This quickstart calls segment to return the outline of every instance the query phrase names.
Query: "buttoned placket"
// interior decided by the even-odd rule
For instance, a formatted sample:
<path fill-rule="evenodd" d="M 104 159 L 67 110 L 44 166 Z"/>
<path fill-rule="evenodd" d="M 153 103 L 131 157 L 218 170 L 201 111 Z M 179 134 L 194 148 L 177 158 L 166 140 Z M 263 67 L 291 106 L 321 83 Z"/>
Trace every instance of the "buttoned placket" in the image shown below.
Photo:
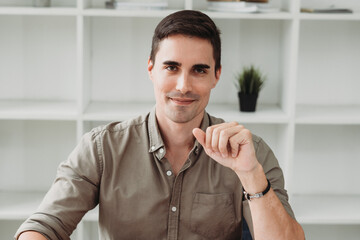
<path fill-rule="evenodd" d="M 180 211 L 180 205 L 182 189 L 182 185 L 184 176 L 184 172 L 190 167 L 197 157 L 199 153 L 199 147 L 197 143 L 192 150 L 191 150 L 187 160 L 182 168 L 179 172 L 177 176 L 173 174 L 170 163 L 165 159 L 166 150 L 162 140 L 158 131 L 154 131 L 153 126 L 149 126 L 149 133 L 150 147 L 149 152 L 153 153 L 155 158 L 161 162 L 161 167 L 166 178 L 167 178 L 170 188 L 171 193 L 169 206 L 168 209 L 168 227 L 167 240 L 177 240 L 178 238 Z M 155 115 L 153 115 L 150 120 L 156 123 L 155 119 Z M 207 122 L 204 123 L 207 125 Z"/>
<path fill-rule="evenodd" d="M 180 204 L 183 176 L 184 171 L 190 166 L 190 162 L 188 159 L 180 171 L 177 176 L 174 175 L 171 168 L 171 164 L 167 160 L 165 157 L 166 151 L 162 145 L 158 150 L 156 146 L 151 146 L 151 150 L 153 151 L 154 157 L 162 163 L 161 167 L 166 176 L 169 183 L 171 193 L 169 206 L 168 213 L 168 225 L 167 240 L 176 240 L 178 236 L 178 223 L 180 215 L 179 208 Z"/>
<path fill-rule="evenodd" d="M 194 161 L 193 159 L 197 156 L 199 151 L 197 146 L 194 146 L 194 147 L 190 153 L 188 158 L 184 165 L 176 177 L 173 183 L 172 193 L 170 203 L 169 209 L 168 224 L 168 235 L 167 239 L 170 240 L 177 240 L 178 238 L 179 223 L 180 211 L 180 205 L 182 189 L 182 185 L 185 171 L 191 166 Z"/>
<path fill-rule="evenodd" d="M 165 157 L 166 151 L 164 146 L 151 146 L 151 150 L 152 150 L 155 158 L 161 162 L 162 162 L 161 167 L 168 180 L 171 192 L 169 208 L 168 209 L 168 225 L 167 240 L 178 240 L 179 229 L 180 207 L 181 196 L 182 190 L 182 185 L 185 171 L 191 166 L 193 161 L 198 157 L 199 151 L 199 147 L 195 145 L 193 149 L 191 150 L 187 160 L 182 168 L 179 172 L 177 176 L 174 175 L 171 168 L 171 165 Z"/>
<path fill-rule="evenodd" d="M 189 158 L 185 163 L 183 167 L 175 178 L 175 179 L 172 186 L 172 192 L 169 209 L 168 214 L 168 234 L 167 239 L 170 240 L 177 240 L 178 238 L 179 223 L 180 211 L 180 204 L 182 189 L 182 185 L 183 181 L 184 173 L 191 165 L 191 162 Z"/>

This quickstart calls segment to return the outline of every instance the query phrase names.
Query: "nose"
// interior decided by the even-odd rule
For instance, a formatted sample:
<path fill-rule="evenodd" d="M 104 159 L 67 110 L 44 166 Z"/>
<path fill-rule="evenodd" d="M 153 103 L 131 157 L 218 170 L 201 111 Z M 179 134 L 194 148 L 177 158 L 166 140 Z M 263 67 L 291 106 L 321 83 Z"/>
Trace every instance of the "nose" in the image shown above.
<path fill-rule="evenodd" d="M 186 73 L 184 73 L 180 75 L 177 80 L 176 90 L 177 90 L 184 94 L 191 91 L 192 89 L 191 83 L 191 79 L 189 77 Z"/>

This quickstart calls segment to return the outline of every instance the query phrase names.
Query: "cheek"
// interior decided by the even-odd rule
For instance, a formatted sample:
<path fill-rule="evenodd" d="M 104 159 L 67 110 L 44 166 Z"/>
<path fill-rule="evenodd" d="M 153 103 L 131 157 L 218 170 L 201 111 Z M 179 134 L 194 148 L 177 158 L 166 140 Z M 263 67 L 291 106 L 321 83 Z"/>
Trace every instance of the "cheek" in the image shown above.
<path fill-rule="evenodd" d="M 154 90 L 156 97 L 156 98 L 161 99 L 169 92 L 173 91 L 173 89 L 171 85 L 171 82 L 164 78 L 159 78 L 154 81 Z"/>
<path fill-rule="evenodd" d="M 210 93 L 213 87 L 213 85 L 207 82 L 203 83 L 205 82 L 199 82 L 198 84 L 194 84 L 192 88 L 200 94 L 205 95 L 211 94 Z"/>
<path fill-rule="evenodd" d="M 165 76 L 161 76 L 157 81 L 157 87 L 160 91 L 165 92 L 173 91 L 175 89 L 176 85 L 176 79 L 173 77 Z"/>

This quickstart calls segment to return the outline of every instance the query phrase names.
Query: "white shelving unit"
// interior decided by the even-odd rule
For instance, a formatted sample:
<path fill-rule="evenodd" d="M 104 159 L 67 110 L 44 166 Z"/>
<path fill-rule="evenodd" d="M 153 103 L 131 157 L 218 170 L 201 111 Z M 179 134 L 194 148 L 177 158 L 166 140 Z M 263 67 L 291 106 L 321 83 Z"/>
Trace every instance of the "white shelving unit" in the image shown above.
<path fill-rule="evenodd" d="M 269 0 L 273 5 L 281 8 L 281 13 L 245 14 L 207 11 L 206 0 L 168 0 L 169 9 L 163 10 L 143 10 L 125 11 L 104 9 L 105 0 L 52 0 L 51 8 L 34 8 L 29 0 L 0 0 L 0 132 L 0 238 L 10 239 L 18 227 L 36 208 L 55 177 L 56 168 L 61 161 L 65 160 L 83 134 L 98 125 L 113 121 L 121 121 L 149 111 L 154 104 L 152 85 L 147 75 L 146 68 L 154 28 L 164 16 L 181 9 L 191 9 L 202 10 L 215 20 L 222 33 L 222 77 L 213 93 L 207 111 L 228 121 L 238 121 L 266 140 L 275 152 L 284 171 L 291 202 L 299 222 L 303 225 L 308 239 L 357 239 L 360 234 L 360 178 L 357 171 L 360 167 L 360 80 L 360 3 L 356 0 L 292 0 Z M 251 114 L 239 112 L 237 94 L 233 84 L 235 73 L 252 62 L 261 67 L 268 79 L 259 99 L 257 112 Z M 72 239 L 98 239 L 96 209 L 87 214 L 74 233 Z M 340 7 L 348 7 L 354 9 L 354 14 L 312 14 L 300 13 L 300 7 L 326 7 L 331 4 Z"/>

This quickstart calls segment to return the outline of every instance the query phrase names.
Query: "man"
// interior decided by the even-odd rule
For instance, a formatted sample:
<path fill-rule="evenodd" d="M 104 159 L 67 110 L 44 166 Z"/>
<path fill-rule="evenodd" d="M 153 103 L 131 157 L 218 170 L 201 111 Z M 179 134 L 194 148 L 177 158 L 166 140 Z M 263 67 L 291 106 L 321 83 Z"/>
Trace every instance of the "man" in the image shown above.
<path fill-rule="evenodd" d="M 212 20 L 208 16 L 196 11 L 180 11 L 168 16 L 160 22 L 155 31 L 153 38 L 151 55 L 148 61 L 148 74 L 153 83 L 156 100 L 156 106 L 150 113 L 131 120 L 96 128 L 84 136 L 82 140 L 66 161 L 59 166 L 56 180 L 45 197 L 37 212 L 30 217 L 19 229 L 16 236 L 21 233 L 19 239 L 67 239 L 86 212 L 99 204 L 99 226 L 101 239 L 241 239 L 242 219 L 244 214 L 250 224 L 255 239 L 304 239 L 304 233 L 301 227 L 296 221 L 288 203 L 281 170 L 272 152 L 264 141 L 236 122 L 225 123 L 220 119 L 208 115 L 205 110 L 212 89 L 216 86 L 221 74 L 219 32 Z"/>

